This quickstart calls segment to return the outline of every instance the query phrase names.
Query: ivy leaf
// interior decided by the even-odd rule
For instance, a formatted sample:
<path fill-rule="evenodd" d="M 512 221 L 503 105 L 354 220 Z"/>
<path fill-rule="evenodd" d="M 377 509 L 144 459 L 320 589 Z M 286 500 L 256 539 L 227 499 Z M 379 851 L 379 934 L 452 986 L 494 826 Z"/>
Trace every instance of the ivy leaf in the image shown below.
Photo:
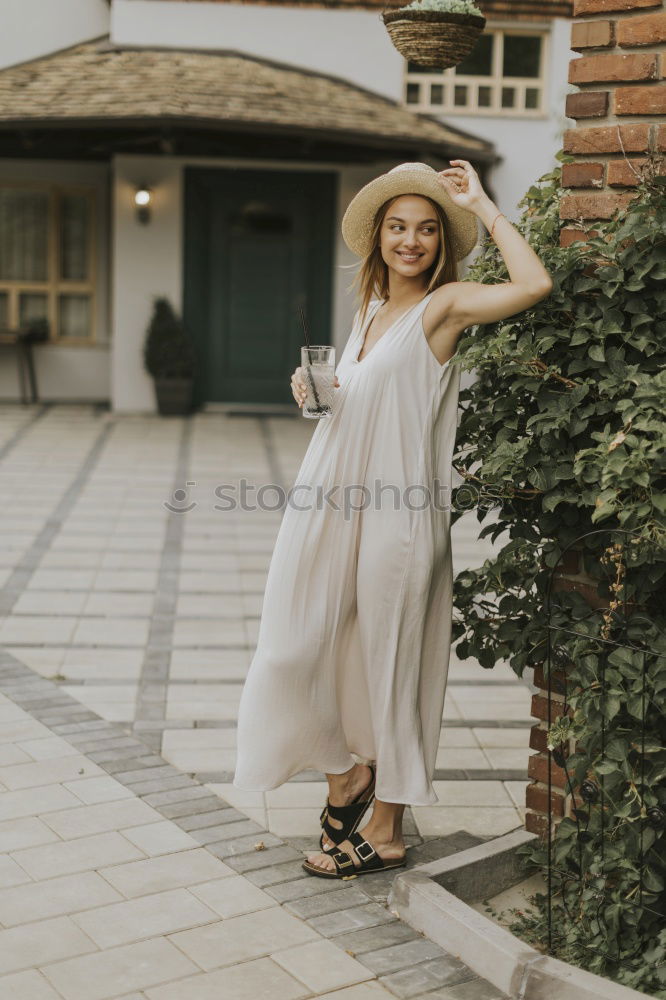
<path fill-rule="evenodd" d="M 607 719 L 611 720 L 620 712 L 621 702 L 619 698 L 614 696 L 611 696 L 606 699 L 605 709 L 604 713 Z"/>
<path fill-rule="evenodd" d="M 556 491 L 548 494 L 542 501 L 544 511 L 553 511 L 557 505 L 566 499 L 568 499 L 567 494 L 560 491 Z"/>

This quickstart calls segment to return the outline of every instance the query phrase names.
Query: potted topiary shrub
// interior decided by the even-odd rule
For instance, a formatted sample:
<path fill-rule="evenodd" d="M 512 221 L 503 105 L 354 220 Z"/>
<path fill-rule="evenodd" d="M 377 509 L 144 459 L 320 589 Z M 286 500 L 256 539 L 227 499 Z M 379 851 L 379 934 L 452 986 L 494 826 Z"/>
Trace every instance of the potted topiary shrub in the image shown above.
<path fill-rule="evenodd" d="M 187 331 L 167 299 L 162 296 L 154 299 L 153 314 L 147 330 L 144 346 L 144 366 L 154 380 L 158 412 L 162 415 L 184 415 L 191 411 L 194 374 L 194 352 L 192 343 Z"/>
<path fill-rule="evenodd" d="M 408 4 L 382 12 L 382 18 L 395 48 L 409 61 L 423 67 L 445 69 L 456 65 L 463 61 L 475 46 L 486 22 L 484 15 L 472 0 L 413 0 Z"/>

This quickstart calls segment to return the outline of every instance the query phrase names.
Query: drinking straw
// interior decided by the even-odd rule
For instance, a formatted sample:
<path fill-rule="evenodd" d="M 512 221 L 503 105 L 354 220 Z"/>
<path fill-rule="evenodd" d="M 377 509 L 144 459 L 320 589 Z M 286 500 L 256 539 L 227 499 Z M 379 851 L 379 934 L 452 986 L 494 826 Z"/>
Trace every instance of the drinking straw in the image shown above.
<path fill-rule="evenodd" d="M 316 389 L 314 377 L 313 378 L 309 364 L 305 366 L 306 375 L 309 380 L 316 405 L 316 412 L 322 410 L 321 403 Z M 305 316 L 302 306 L 299 306 L 299 308 L 304 335 L 308 356 L 311 348 Z"/>
<path fill-rule="evenodd" d="M 309 349 L 311 345 L 310 344 L 308 333 L 306 320 L 302 306 L 299 306 L 299 308 L 301 319 L 304 335 L 306 346 Z"/>

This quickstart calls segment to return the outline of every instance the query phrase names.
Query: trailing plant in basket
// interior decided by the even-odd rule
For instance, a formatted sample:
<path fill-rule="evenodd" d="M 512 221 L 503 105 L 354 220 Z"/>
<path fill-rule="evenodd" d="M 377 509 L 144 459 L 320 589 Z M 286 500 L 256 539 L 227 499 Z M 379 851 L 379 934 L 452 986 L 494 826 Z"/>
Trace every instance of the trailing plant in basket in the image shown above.
<path fill-rule="evenodd" d="M 483 16 L 482 11 L 474 4 L 473 0 L 413 0 L 409 4 L 405 4 L 404 8 L 410 10 L 421 10 L 436 11 L 444 13 L 450 13 L 469 14 L 479 16 Z"/>
<path fill-rule="evenodd" d="M 666 681 L 664 582 L 666 575 L 665 409 L 666 389 L 666 178 L 658 176 L 653 160 L 630 205 L 611 221 L 594 224 L 600 235 L 561 249 L 559 242 L 560 167 L 542 177 L 525 195 L 518 227 L 538 254 L 555 282 L 551 295 L 532 308 L 494 324 L 469 329 L 461 343 L 456 363 L 477 373 L 477 382 L 461 392 L 462 413 L 454 462 L 468 482 L 461 489 L 481 491 L 476 517 L 485 523 L 479 535 L 500 539 L 497 554 L 477 569 L 459 573 L 455 586 L 457 655 L 477 658 L 486 669 L 506 658 L 519 676 L 527 666 L 545 665 L 547 636 L 546 593 L 550 574 L 568 545 L 589 531 L 607 529 L 582 543 L 584 572 L 597 584 L 600 610 L 594 613 L 579 592 L 557 592 L 550 624 L 570 629 L 556 634 L 557 665 L 566 674 L 568 712 L 550 727 L 548 740 L 569 778 L 568 790 L 589 793 L 578 797 L 578 812 L 558 825 L 552 844 L 554 955 L 632 987 L 666 999 L 665 863 L 666 789 L 666 729 L 663 710 Z M 469 279 L 488 284 L 508 280 L 508 271 L 495 244 L 487 238 L 469 272 Z M 546 943 L 546 896 L 535 895 L 531 914 L 520 916 L 514 929 L 541 948 Z M 547 844 L 537 840 L 523 849 L 527 871 L 546 870 Z"/>
<path fill-rule="evenodd" d="M 430 69 L 443 70 L 459 64 L 467 57 L 476 44 L 486 22 L 485 16 L 471 0 L 412 0 L 411 3 L 386 10 L 381 15 L 393 44 L 408 62 Z"/>

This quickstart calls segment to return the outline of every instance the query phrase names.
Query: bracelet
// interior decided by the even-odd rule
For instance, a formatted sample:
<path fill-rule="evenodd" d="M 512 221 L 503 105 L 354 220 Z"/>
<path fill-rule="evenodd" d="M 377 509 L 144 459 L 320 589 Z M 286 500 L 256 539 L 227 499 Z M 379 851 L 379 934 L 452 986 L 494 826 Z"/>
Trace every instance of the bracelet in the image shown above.
<path fill-rule="evenodd" d="M 490 235 L 492 239 L 493 237 L 493 232 L 495 224 L 499 217 L 504 215 L 504 213 L 500 212 L 499 212 L 494 219 L 490 229 Z"/>

